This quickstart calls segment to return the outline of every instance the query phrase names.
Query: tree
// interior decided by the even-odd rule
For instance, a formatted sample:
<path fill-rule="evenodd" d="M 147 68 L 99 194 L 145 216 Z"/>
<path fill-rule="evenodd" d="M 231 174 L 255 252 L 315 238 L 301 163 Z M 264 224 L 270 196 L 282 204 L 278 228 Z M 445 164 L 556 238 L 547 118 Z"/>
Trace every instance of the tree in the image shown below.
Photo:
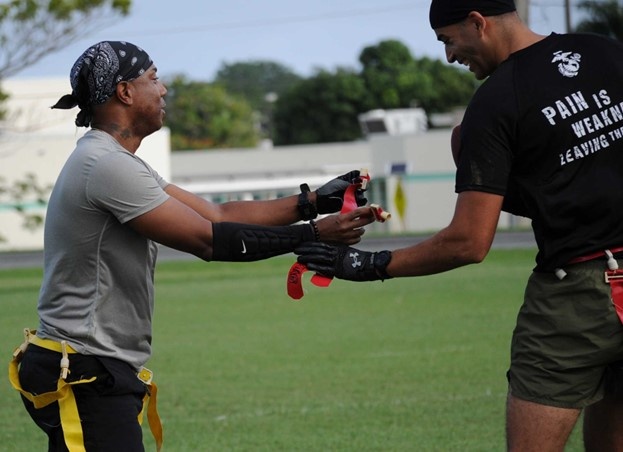
<path fill-rule="evenodd" d="M 276 62 L 259 60 L 250 61 L 231 64 L 223 64 L 217 72 L 214 82 L 222 84 L 229 93 L 241 96 L 256 110 L 262 110 L 266 102 L 266 95 L 272 93 L 279 96 L 301 80 L 301 77 L 282 64 Z"/>
<path fill-rule="evenodd" d="M 617 0 L 607 0 L 605 1 L 584 1 L 578 4 L 578 8 L 585 10 L 589 17 L 578 24 L 575 31 L 580 32 L 588 32 L 602 34 L 623 42 L 623 5 Z"/>
<path fill-rule="evenodd" d="M 261 60 L 250 61 L 231 64 L 223 64 L 218 71 L 214 81 L 222 85 L 230 93 L 244 98 L 259 115 L 261 129 L 265 137 L 273 137 L 273 124 L 274 102 L 285 92 L 300 81 L 301 77 L 280 63 Z"/>
<path fill-rule="evenodd" d="M 120 15 L 128 15 L 132 0 L 13 0 L 0 4 L 0 79 L 14 75 L 43 57 L 67 45 L 78 37 L 83 36 L 107 23 L 113 23 Z"/>
<path fill-rule="evenodd" d="M 370 103 L 369 108 L 399 108 L 408 107 L 414 99 L 405 99 L 405 91 L 412 91 L 411 87 L 413 80 L 408 74 L 413 73 L 415 68 L 413 57 L 407 47 L 398 41 L 390 40 L 381 42 L 375 46 L 365 47 L 358 58 L 362 66 L 361 76 L 370 93 Z"/>
<path fill-rule="evenodd" d="M 355 71 L 339 67 L 335 73 L 321 70 L 311 77 L 302 81 L 278 99 L 275 108 L 275 144 L 293 144 L 318 143 L 340 141 L 351 141 L 360 137 L 361 133 L 357 116 L 364 108 L 367 93 L 364 82 Z"/>
<path fill-rule="evenodd" d="M 187 80 L 184 76 L 177 76 L 167 83 L 168 92 L 166 96 L 167 109 L 166 124 L 171 129 L 171 145 L 173 150 L 192 149 L 245 147 L 252 147 L 256 145 L 259 139 L 255 118 L 252 109 L 245 100 L 229 94 L 221 85 Z"/>
<path fill-rule="evenodd" d="M 373 109 L 392 109 L 419 106 L 428 113 L 443 112 L 466 105 L 473 94 L 478 83 L 468 71 L 450 66 L 441 61 L 428 58 L 415 59 L 406 46 L 396 40 L 388 40 L 366 48 L 361 52 L 359 60 L 362 66 L 360 71 L 342 68 L 335 72 L 321 71 L 312 77 L 302 81 L 280 97 L 275 106 L 275 143 L 280 144 L 314 143 L 353 140 L 362 137 L 357 115 Z"/>
<path fill-rule="evenodd" d="M 412 91 L 405 91 L 405 97 L 412 99 L 428 113 L 446 112 L 454 108 L 467 105 L 480 83 L 467 71 L 461 68 L 451 66 L 440 60 L 424 57 L 415 60 L 414 71 L 410 74 L 414 79 L 411 87 Z"/>
<path fill-rule="evenodd" d="M 447 65 L 440 60 L 433 60 L 429 58 L 414 59 L 407 47 L 398 40 L 385 40 L 374 46 L 365 47 L 358 58 L 362 66 L 361 75 L 370 94 L 368 109 L 379 108 L 389 109 L 396 108 L 406 108 L 416 105 L 423 108 L 428 113 L 441 112 L 460 105 L 465 105 L 473 94 L 477 84 L 473 76 L 464 70 Z"/>

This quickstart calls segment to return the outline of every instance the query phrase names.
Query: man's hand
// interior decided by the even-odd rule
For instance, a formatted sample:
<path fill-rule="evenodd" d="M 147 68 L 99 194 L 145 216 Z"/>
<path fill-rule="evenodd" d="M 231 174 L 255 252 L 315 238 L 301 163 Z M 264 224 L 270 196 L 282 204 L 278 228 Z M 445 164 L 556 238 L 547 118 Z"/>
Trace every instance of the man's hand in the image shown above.
<path fill-rule="evenodd" d="M 317 235 L 317 239 L 320 241 L 339 244 L 353 245 L 360 242 L 362 236 L 365 232 L 364 226 L 365 226 L 375 221 L 375 217 L 372 208 L 368 207 L 360 207 L 352 211 L 342 214 L 335 214 L 324 217 L 316 221 Z"/>
<path fill-rule="evenodd" d="M 353 170 L 328 182 L 316 190 L 316 207 L 319 214 L 338 212 L 342 209 L 344 194 L 349 185 L 353 183 L 361 183 L 360 170 Z M 364 195 L 365 189 L 358 189 L 355 193 L 356 201 L 358 206 L 366 206 L 367 200 Z"/>
<path fill-rule="evenodd" d="M 309 242 L 301 244 L 294 252 L 298 255 L 297 261 L 307 266 L 309 270 L 314 271 L 328 277 L 335 277 L 341 279 L 360 282 L 365 281 L 385 280 L 391 278 L 386 272 L 386 268 L 391 259 L 391 251 L 372 252 L 364 251 L 344 245 L 331 245 L 320 242 Z"/>

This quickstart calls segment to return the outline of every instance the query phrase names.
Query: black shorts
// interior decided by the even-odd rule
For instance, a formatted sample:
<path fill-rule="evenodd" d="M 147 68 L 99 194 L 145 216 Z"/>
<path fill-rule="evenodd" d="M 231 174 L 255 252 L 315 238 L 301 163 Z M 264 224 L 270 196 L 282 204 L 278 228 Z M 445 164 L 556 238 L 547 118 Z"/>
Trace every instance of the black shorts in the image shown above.
<path fill-rule="evenodd" d="M 115 359 L 75 354 L 69 354 L 70 372 L 67 382 L 96 376 L 96 381 L 72 386 L 82 427 L 85 447 L 88 452 L 104 451 L 127 452 L 144 451 L 141 426 L 138 421 L 138 416 L 142 409 L 142 401 L 147 389 L 144 383 L 139 380 L 133 368 L 126 363 Z M 20 364 L 19 377 L 23 389 L 34 394 L 55 391 L 60 372 L 61 354 L 30 344 Z M 49 451 L 67 451 L 61 425 L 58 402 L 53 403 L 41 409 L 35 409 L 32 403 L 22 397 L 25 406 L 35 423 L 49 436 Z"/>
<path fill-rule="evenodd" d="M 565 408 L 582 408 L 602 399 L 606 391 L 617 392 L 623 387 L 623 326 L 617 315 L 611 299 L 610 286 L 604 281 L 605 260 L 596 260 L 564 267 L 568 275 L 560 281 L 553 273 L 533 273 L 528 281 L 523 304 L 519 312 L 511 347 L 511 365 L 508 374 L 511 394 L 522 399 L 546 405 Z"/>

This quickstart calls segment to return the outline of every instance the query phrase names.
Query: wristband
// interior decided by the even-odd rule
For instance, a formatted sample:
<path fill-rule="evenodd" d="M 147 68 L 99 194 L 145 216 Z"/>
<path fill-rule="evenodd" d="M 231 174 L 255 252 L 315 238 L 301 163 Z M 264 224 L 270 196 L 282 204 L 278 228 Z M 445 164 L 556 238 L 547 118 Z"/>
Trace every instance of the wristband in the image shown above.
<path fill-rule="evenodd" d="M 320 235 L 318 227 L 316 222 L 313 219 L 309 222 L 313 229 L 314 235 L 316 241 L 320 241 Z"/>
<path fill-rule="evenodd" d="M 308 184 L 301 184 L 300 186 L 301 192 L 298 197 L 298 201 L 297 208 L 302 220 L 306 221 L 314 219 L 318 216 L 317 209 L 309 199 L 310 188 L 309 188 Z"/>
<path fill-rule="evenodd" d="M 372 264 L 376 273 L 382 281 L 393 278 L 387 273 L 386 269 L 390 262 L 392 257 L 391 251 L 385 250 L 384 251 L 380 251 L 373 254 L 373 260 Z"/>

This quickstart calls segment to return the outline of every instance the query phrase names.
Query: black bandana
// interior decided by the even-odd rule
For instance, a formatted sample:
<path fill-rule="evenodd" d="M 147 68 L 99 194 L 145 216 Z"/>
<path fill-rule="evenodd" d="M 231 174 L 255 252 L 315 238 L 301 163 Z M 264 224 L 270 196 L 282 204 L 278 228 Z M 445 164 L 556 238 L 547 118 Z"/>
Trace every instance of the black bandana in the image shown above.
<path fill-rule="evenodd" d="M 471 11 L 479 12 L 482 16 L 494 16 L 514 11 L 516 8 L 513 0 L 433 0 L 431 4 L 429 15 L 430 24 L 432 29 L 436 29 L 463 21 Z"/>
<path fill-rule="evenodd" d="M 153 63 L 150 57 L 145 51 L 131 43 L 120 41 L 103 41 L 88 48 L 78 59 L 74 64 L 70 72 L 71 94 L 63 96 L 52 108 L 69 109 L 79 106 L 80 110 L 76 119 L 76 125 L 88 127 L 92 119 L 92 106 L 105 103 L 113 94 L 118 83 L 122 81 L 131 81 L 141 76 Z"/>

